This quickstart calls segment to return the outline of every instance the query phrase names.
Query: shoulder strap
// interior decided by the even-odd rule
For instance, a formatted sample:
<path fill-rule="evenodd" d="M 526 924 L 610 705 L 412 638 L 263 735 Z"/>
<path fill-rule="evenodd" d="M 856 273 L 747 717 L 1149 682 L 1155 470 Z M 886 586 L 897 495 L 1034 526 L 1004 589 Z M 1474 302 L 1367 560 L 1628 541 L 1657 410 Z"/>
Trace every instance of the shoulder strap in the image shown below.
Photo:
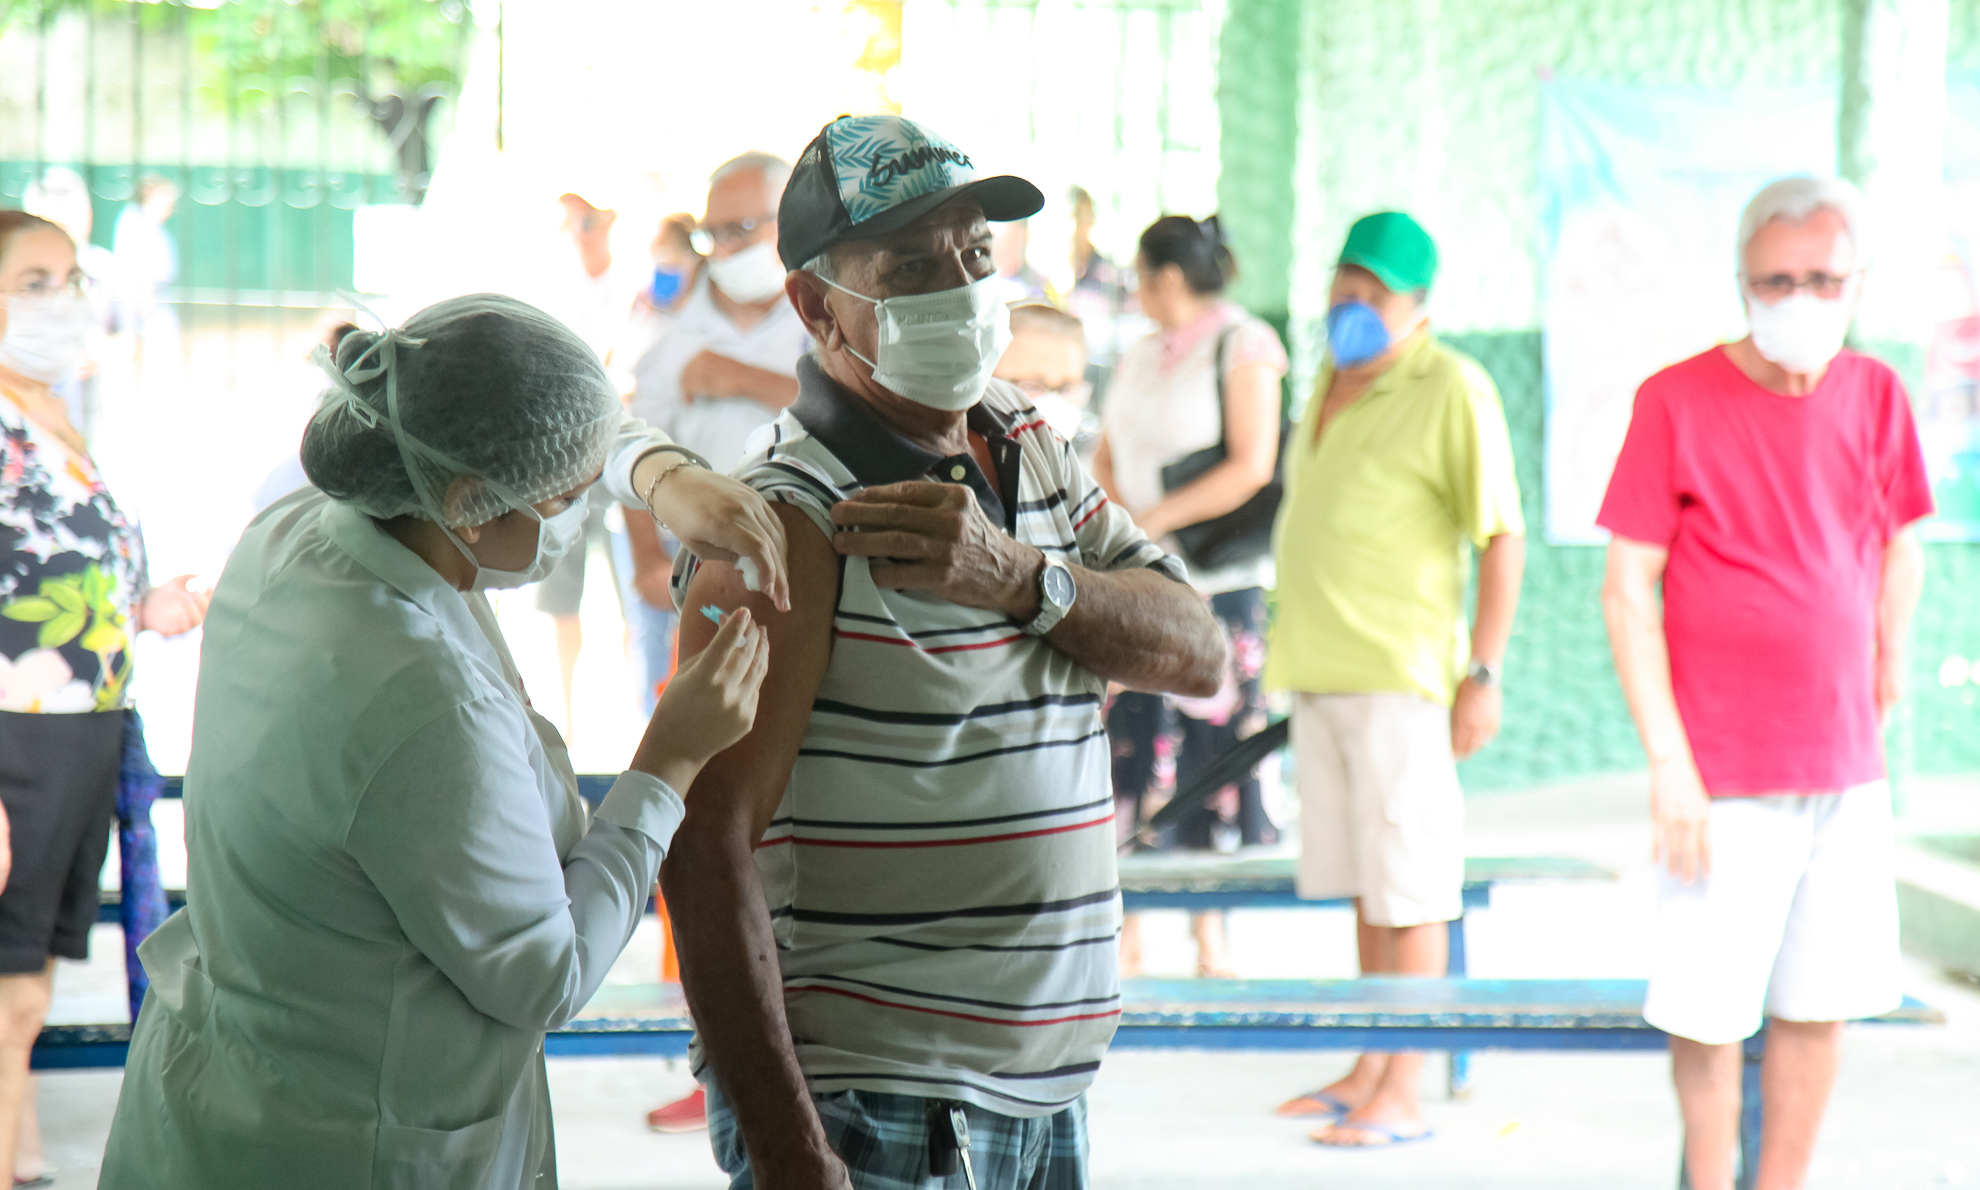
<path fill-rule="evenodd" d="M 1216 342 L 1214 354 L 1215 382 L 1219 427 L 1218 445 L 1227 449 L 1226 372 L 1225 362 L 1230 341 L 1242 323 L 1234 323 L 1221 331 Z"/>

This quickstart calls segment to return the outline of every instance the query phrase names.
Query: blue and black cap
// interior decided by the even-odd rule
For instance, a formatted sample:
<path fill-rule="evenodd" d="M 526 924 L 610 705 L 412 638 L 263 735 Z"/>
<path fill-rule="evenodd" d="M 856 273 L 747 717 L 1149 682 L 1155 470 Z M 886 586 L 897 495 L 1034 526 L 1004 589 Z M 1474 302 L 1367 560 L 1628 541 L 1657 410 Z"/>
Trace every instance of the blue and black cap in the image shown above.
<path fill-rule="evenodd" d="M 968 194 L 982 207 L 986 219 L 1002 222 L 1027 218 L 1041 210 L 1045 200 L 1036 185 L 1015 176 L 980 177 L 971 158 L 927 128 L 897 115 L 843 116 L 826 125 L 798 158 L 778 209 L 778 254 L 787 269 L 798 269 L 828 247 L 843 240 L 871 238 L 899 230 L 949 200 Z"/>

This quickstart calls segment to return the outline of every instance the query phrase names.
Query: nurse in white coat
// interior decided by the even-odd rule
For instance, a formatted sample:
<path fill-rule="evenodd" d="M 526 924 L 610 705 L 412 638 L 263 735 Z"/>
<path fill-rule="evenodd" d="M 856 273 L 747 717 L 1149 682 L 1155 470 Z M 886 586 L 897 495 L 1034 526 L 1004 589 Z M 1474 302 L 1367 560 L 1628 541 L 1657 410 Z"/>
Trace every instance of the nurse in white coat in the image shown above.
<path fill-rule="evenodd" d="M 486 295 L 441 302 L 392 332 L 352 334 L 329 365 L 334 383 L 303 439 L 302 461 L 314 485 L 270 507 L 248 528 L 219 581 L 206 626 L 186 788 L 190 902 L 140 948 L 152 984 L 137 1025 L 100 1184 L 112 1190 L 144 1188 L 550 1188 L 557 1182 L 541 1043 L 589 1000 L 634 930 L 701 762 L 747 732 L 766 660 L 765 636 L 739 611 L 669 685 L 629 769 L 588 817 L 558 732 L 532 709 L 481 590 L 538 579 L 581 534 L 589 488 L 650 508 L 695 548 L 754 558 L 776 597 L 784 595 L 783 535 L 760 499 L 624 417 L 594 354 L 560 323 L 514 300 Z"/>

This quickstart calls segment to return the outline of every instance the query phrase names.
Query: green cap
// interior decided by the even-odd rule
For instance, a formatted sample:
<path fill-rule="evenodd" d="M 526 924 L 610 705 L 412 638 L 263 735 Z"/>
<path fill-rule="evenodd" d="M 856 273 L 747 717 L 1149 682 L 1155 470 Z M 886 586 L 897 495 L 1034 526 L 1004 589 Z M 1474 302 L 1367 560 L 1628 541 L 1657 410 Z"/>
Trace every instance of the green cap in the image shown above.
<path fill-rule="evenodd" d="M 1349 231 L 1337 264 L 1364 267 L 1392 290 L 1401 294 L 1428 289 L 1434 279 L 1438 264 L 1436 246 L 1427 232 L 1410 215 L 1392 211 L 1368 215 L 1355 222 Z"/>

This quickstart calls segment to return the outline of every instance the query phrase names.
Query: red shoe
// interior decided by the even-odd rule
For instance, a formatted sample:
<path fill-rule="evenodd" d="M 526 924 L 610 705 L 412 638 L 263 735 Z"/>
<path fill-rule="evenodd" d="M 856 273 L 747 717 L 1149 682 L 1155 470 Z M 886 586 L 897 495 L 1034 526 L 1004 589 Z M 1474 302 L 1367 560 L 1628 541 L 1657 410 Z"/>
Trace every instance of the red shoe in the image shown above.
<path fill-rule="evenodd" d="M 654 1109 L 647 1114 L 646 1121 L 650 1130 L 665 1133 L 683 1133 L 707 1129 L 707 1117 L 705 1096 L 702 1088 L 698 1087 L 683 1098 Z"/>

